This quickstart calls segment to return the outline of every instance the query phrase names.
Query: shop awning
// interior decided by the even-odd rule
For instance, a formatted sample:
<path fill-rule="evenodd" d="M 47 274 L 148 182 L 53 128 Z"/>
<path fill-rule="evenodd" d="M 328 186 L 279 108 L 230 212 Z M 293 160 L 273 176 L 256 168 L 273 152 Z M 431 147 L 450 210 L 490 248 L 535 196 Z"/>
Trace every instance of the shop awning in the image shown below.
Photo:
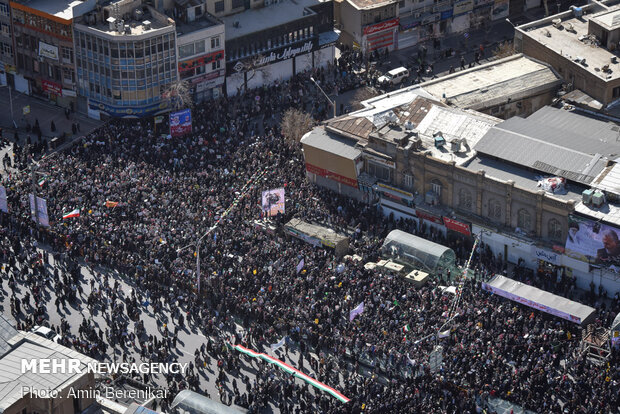
<path fill-rule="evenodd" d="M 482 289 L 511 300 L 581 325 L 585 324 L 593 318 L 595 313 L 595 309 L 590 307 L 523 283 L 514 280 L 500 275 L 496 275 L 488 283 L 482 283 Z"/>

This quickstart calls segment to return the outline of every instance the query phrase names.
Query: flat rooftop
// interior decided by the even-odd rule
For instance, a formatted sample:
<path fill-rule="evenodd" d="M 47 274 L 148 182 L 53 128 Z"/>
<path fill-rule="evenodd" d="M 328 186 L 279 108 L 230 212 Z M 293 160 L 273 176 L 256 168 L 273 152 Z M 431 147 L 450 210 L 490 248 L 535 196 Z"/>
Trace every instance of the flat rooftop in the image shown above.
<path fill-rule="evenodd" d="M 510 180 L 514 181 L 516 186 L 534 192 L 542 189 L 538 184 L 539 180 L 550 177 L 552 175 L 535 172 L 506 162 L 481 155 L 478 155 L 465 165 L 466 168 L 474 172 L 484 170 L 487 177 L 494 178 L 505 183 Z M 569 182 L 566 186 L 566 191 L 562 193 L 558 192 L 554 193 L 546 192 L 546 195 L 565 201 L 571 200 L 578 201 L 581 199 L 581 192 L 587 188 Z"/>
<path fill-rule="evenodd" d="M 207 16 L 203 16 L 191 22 L 184 22 L 179 19 L 175 20 L 177 35 L 180 36 L 212 27 L 222 24 L 213 18 Z"/>
<path fill-rule="evenodd" d="M 552 50 L 598 77 L 610 81 L 620 78 L 620 58 L 616 64 L 611 62 L 611 56 L 620 57 L 618 53 L 611 52 L 593 36 L 588 35 L 588 23 L 590 19 L 606 22 L 614 17 L 616 13 L 620 12 L 620 8 L 616 7 L 599 13 L 601 9 L 595 9 L 585 6 L 581 8 L 588 12 L 580 18 L 575 17 L 572 11 L 561 13 L 538 21 L 523 25 L 516 28 L 547 48 Z M 561 25 L 557 29 L 551 20 L 561 19 Z M 610 72 L 605 72 L 601 69 L 608 64 Z M 585 65 L 576 61 L 581 62 L 585 58 Z"/>
<path fill-rule="evenodd" d="M 102 22 L 98 19 L 96 24 L 89 24 L 83 20 L 79 23 L 96 30 L 112 35 L 118 36 L 141 35 L 154 30 L 158 30 L 173 25 L 170 23 L 164 23 L 159 19 L 152 16 L 149 12 L 145 12 L 143 16 L 140 20 L 125 20 L 124 23 L 125 28 L 130 27 L 130 33 L 120 32 L 114 29 L 110 30 L 110 24 L 106 21 Z M 146 21 L 150 22 L 150 29 L 145 29 L 144 23 Z"/>
<path fill-rule="evenodd" d="M 450 75 L 423 83 L 419 86 L 437 99 L 446 99 L 450 101 L 450 105 L 477 110 L 483 109 L 508 99 L 517 100 L 529 95 L 561 85 L 562 80 L 549 65 L 537 61 L 522 54 L 518 54 Z"/>
<path fill-rule="evenodd" d="M 308 7 L 316 5 L 322 2 L 322 0 L 283 0 L 282 2 L 257 9 L 249 9 L 240 13 L 223 17 L 221 19 L 225 25 L 226 41 L 244 36 L 270 28 L 275 27 L 304 18 L 309 15 L 314 14 L 314 12 L 307 13 Z"/>
<path fill-rule="evenodd" d="M 367 10 L 379 7 L 382 7 L 389 4 L 396 3 L 396 0 L 347 0 L 351 4 L 358 10 Z"/>
<path fill-rule="evenodd" d="M 18 3 L 31 8 L 66 20 L 70 20 L 79 16 L 74 16 L 73 11 L 73 7 L 82 5 L 85 2 L 81 0 L 23 0 Z"/>

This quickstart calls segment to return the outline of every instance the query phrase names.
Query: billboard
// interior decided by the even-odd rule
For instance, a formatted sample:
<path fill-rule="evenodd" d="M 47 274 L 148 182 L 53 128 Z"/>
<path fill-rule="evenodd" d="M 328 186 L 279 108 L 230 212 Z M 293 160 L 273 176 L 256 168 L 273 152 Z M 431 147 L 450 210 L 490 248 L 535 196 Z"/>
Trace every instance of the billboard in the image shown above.
<path fill-rule="evenodd" d="M 181 136 L 192 132 L 191 110 L 189 108 L 179 111 L 170 113 L 170 135 L 174 137 L 175 136 Z"/>
<path fill-rule="evenodd" d="M 284 188 L 276 188 L 278 189 L 267 190 L 262 192 L 262 203 L 261 201 L 262 210 L 266 216 L 274 216 L 279 213 L 284 214 L 285 212 L 285 193 Z"/>
<path fill-rule="evenodd" d="M 573 258 L 594 264 L 601 265 L 605 267 L 614 266 L 620 266 L 620 229 L 615 228 L 604 224 L 576 216 L 569 216 L 569 228 L 565 246 L 565 254 Z"/>

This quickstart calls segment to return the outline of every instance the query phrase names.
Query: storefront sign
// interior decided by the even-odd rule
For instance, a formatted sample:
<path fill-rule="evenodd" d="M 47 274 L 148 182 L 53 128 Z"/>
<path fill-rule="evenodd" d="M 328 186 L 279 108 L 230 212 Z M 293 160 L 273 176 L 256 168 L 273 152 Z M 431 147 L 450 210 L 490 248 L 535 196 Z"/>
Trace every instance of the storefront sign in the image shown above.
<path fill-rule="evenodd" d="M 469 12 L 473 10 L 474 4 L 474 0 L 463 0 L 459 2 L 454 3 L 453 13 L 455 17 L 456 16 Z"/>
<path fill-rule="evenodd" d="M 393 18 L 393 19 L 382 22 L 364 27 L 363 32 L 364 35 L 368 35 L 374 33 L 386 30 L 391 29 L 399 25 L 399 18 Z"/>
<path fill-rule="evenodd" d="M 413 194 L 409 192 L 381 183 L 378 183 L 377 186 L 379 191 L 381 191 L 381 189 L 385 189 L 401 194 L 401 195 L 410 199 L 413 199 Z"/>
<path fill-rule="evenodd" d="M 429 24 L 434 23 L 440 20 L 440 15 L 439 13 L 435 13 L 424 17 L 423 18 L 421 22 L 421 25 L 425 25 Z"/>
<path fill-rule="evenodd" d="M 198 67 L 201 67 L 212 63 L 212 62 L 220 60 L 224 58 L 224 50 L 214 52 L 192 59 L 179 62 L 178 67 L 179 73 L 183 73 Z"/>
<path fill-rule="evenodd" d="M 166 101 L 157 102 L 157 103 L 141 107 L 132 107 L 114 106 L 102 103 L 89 98 L 89 110 L 100 111 L 112 117 L 139 117 L 143 116 L 166 109 L 168 106 L 168 102 Z"/>
<path fill-rule="evenodd" d="M 224 73 L 223 69 L 220 69 L 195 78 L 190 79 L 190 81 L 192 85 L 196 85 L 207 81 L 214 81 L 210 83 L 214 83 L 213 84 L 223 83 L 224 79 Z M 219 78 L 221 78 L 220 81 L 222 82 L 216 82 L 215 80 Z"/>
<path fill-rule="evenodd" d="M 419 209 L 416 209 L 416 215 L 418 218 L 426 220 L 433 223 L 443 225 L 443 221 L 442 221 L 441 217 L 435 216 L 429 213 L 427 213 Z"/>
<path fill-rule="evenodd" d="M 444 225 L 450 230 L 458 232 L 466 235 L 469 236 L 471 235 L 470 227 L 469 225 L 453 219 L 444 216 L 443 219 Z"/>
<path fill-rule="evenodd" d="M 489 7 L 493 6 L 494 2 L 494 0 L 474 0 L 474 9 L 478 8 Z"/>
<path fill-rule="evenodd" d="M 327 170 L 313 165 L 306 162 L 306 170 L 311 173 L 327 178 L 340 183 L 348 185 L 355 188 L 358 188 L 358 184 L 356 179 L 352 179 L 332 172 Z"/>
<path fill-rule="evenodd" d="M 440 16 L 440 20 L 446 20 L 452 17 L 453 15 L 453 10 L 452 9 L 445 11 L 441 12 Z"/>
<path fill-rule="evenodd" d="M 77 97 L 77 93 L 75 91 L 68 89 L 62 89 L 62 96 L 71 97 Z"/>
<path fill-rule="evenodd" d="M 62 85 L 59 84 L 51 81 L 46 80 L 42 80 L 42 87 L 43 91 L 59 96 L 62 96 Z"/>
<path fill-rule="evenodd" d="M 318 39 L 313 39 L 298 44 L 280 48 L 270 52 L 266 55 L 258 54 L 253 57 L 246 58 L 241 60 L 232 61 L 227 63 L 226 68 L 228 74 L 239 73 L 273 63 L 293 58 L 299 55 L 311 52 L 318 46 Z"/>
<path fill-rule="evenodd" d="M 552 264 L 556 266 L 561 266 L 560 260 L 560 256 L 558 253 L 552 252 L 539 248 L 535 246 L 532 246 L 532 254 L 535 259 L 544 261 Z"/>
<path fill-rule="evenodd" d="M 45 43 L 40 41 L 39 44 L 39 56 L 40 56 L 55 60 L 59 60 L 58 53 L 58 47 L 51 45 Z"/>

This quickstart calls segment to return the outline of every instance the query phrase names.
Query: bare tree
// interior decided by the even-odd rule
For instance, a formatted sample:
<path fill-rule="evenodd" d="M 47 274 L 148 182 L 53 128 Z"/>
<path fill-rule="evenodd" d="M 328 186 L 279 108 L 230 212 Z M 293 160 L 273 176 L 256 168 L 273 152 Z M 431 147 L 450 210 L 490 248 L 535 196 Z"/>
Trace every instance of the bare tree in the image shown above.
<path fill-rule="evenodd" d="M 498 58 L 504 58 L 512 55 L 515 53 L 513 41 L 506 41 L 504 42 L 499 44 L 496 49 L 493 50 L 493 55 Z"/>
<path fill-rule="evenodd" d="M 263 55 L 258 55 L 245 60 L 245 61 L 238 61 L 234 68 L 237 72 L 241 73 L 245 72 L 244 80 L 243 84 L 239 85 L 237 88 L 237 94 L 241 93 L 242 90 L 248 90 L 248 83 L 260 72 L 264 81 L 269 81 L 271 77 L 271 73 L 268 67 L 263 62 L 265 58 Z"/>
<path fill-rule="evenodd" d="M 171 110 L 177 110 L 185 108 L 189 108 L 193 106 L 193 101 L 189 86 L 187 82 L 182 80 L 174 82 L 170 84 L 166 90 L 162 95 L 163 100 L 164 98 L 168 103 Z"/>
<path fill-rule="evenodd" d="M 309 113 L 294 108 L 290 108 L 283 115 L 281 123 L 281 131 L 286 140 L 296 143 L 300 141 L 304 134 L 311 130 L 315 124 L 315 121 Z"/>
<path fill-rule="evenodd" d="M 356 110 L 364 108 L 361 102 L 372 98 L 380 94 L 373 88 L 365 86 L 365 87 L 358 88 L 353 97 L 353 108 Z"/>

